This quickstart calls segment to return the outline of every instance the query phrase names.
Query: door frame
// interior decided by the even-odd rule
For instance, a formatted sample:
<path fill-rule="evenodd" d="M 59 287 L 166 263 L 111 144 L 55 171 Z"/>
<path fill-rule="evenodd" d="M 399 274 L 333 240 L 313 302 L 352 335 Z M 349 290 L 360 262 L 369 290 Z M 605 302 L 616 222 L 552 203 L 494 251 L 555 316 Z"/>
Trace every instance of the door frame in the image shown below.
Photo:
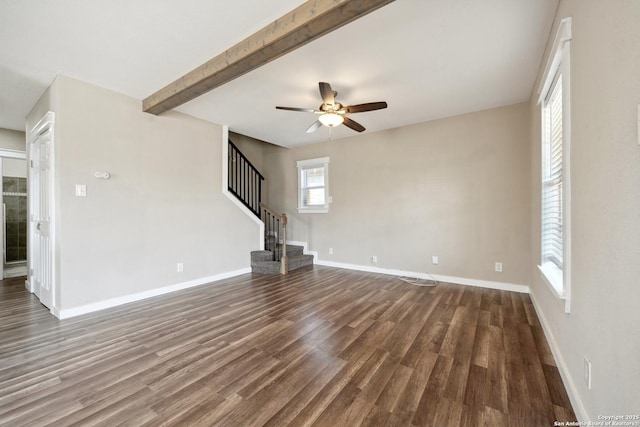
<path fill-rule="evenodd" d="M 58 293 L 56 275 L 56 253 L 57 243 L 56 239 L 55 202 L 55 159 L 54 155 L 55 139 L 55 113 L 49 110 L 38 122 L 33 128 L 27 131 L 26 145 L 28 186 L 28 223 L 27 227 L 29 248 L 28 247 L 27 262 L 28 272 L 25 286 L 29 292 L 35 293 L 35 286 L 33 278 L 34 271 L 33 267 L 35 246 L 33 241 L 36 237 L 33 225 L 33 214 L 34 198 L 39 196 L 39 194 L 34 194 L 32 183 L 33 175 L 33 160 L 31 157 L 31 144 L 45 131 L 52 129 L 51 139 L 50 168 L 50 177 L 49 188 L 46 189 L 49 193 L 49 201 L 51 210 L 50 215 L 51 274 L 51 301 L 50 312 L 58 317 L 59 312 L 56 298 Z M 45 190 L 41 188 L 40 191 Z"/>

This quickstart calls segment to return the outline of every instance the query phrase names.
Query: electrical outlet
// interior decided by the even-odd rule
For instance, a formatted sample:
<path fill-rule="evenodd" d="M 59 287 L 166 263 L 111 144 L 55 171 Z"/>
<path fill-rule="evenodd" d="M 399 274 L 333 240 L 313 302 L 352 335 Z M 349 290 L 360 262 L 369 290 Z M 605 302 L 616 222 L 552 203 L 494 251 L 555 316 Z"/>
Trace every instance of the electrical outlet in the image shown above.
<path fill-rule="evenodd" d="M 589 390 L 592 388 L 591 376 L 592 372 L 592 367 L 591 362 L 585 355 L 584 358 L 584 380 Z"/>
<path fill-rule="evenodd" d="M 495 262 L 495 271 L 498 272 L 502 272 L 503 270 L 503 264 L 500 262 Z"/>
<path fill-rule="evenodd" d="M 372 258 L 370 259 L 372 264 L 376 264 L 378 261 L 377 256 L 373 255 L 375 256 L 370 257 Z"/>
<path fill-rule="evenodd" d="M 180 263 L 177 263 L 176 270 L 178 272 L 183 272 L 184 270 L 184 264 L 182 262 L 178 262 Z"/>
<path fill-rule="evenodd" d="M 437 256 L 432 256 L 432 264 L 434 265 L 438 265 L 439 263 L 439 257 Z"/>
<path fill-rule="evenodd" d="M 334 253 L 333 248 L 329 248 L 328 252 L 329 250 L 329 255 L 333 255 Z"/>

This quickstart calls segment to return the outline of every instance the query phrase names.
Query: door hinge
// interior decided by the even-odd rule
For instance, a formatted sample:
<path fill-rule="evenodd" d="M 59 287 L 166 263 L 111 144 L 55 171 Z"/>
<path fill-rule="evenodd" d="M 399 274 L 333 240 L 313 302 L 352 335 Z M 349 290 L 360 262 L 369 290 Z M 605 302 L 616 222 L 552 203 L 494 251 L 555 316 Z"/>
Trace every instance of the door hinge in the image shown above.
<path fill-rule="evenodd" d="M 34 161 L 32 160 L 30 160 L 30 167 L 33 168 L 34 166 Z"/>

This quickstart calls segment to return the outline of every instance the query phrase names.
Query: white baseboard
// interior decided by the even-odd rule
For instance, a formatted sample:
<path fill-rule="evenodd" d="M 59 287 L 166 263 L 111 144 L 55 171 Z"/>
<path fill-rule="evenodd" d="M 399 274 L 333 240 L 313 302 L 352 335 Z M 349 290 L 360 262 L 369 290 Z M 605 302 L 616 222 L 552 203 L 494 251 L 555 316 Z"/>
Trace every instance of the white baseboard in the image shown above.
<path fill-rule="evenodd" d="M 17 277 L 26 276 L 28 271 L 26 265 L 23 265 L 19 266 L 13 266 L 5 267 L 4 272 L 4 278 L 12 278 Z"/>
<path fill-rule="evenodd" d="M 525 285 L 465 278 L 425 273 L 383 268 L 378 267 L 361 265 L 321 260 L 317 259 L 317 253 L 315 264 L 320 265 L 359 271 L 371 272 L 390 275 L 413 277 L 421 279 L 432 280 L 462 285 L 482 287 L 486 288 L 524 293 L 529 293 L 529 287 Z"/>
<path fill-rule="evenodd" d="M 242 269 L 196 279 L 164 287 L 110 299 L 72 308 L 60 310 L 54 308 L 53 313 L 58 319 L 65 319 L 129 303 L 169 293 L 202 285 L 251 272 L 251 268 L 247 267 Z"/>
<path fill-rule="evenodd" d="M 566 390 L 578 421 L 585 425 L 589 420 L 587 412 L 577 390 L 577 388 L 571 376 L 556 340 L 543 312 L 540 307 L 533 293 L 530 293 L 530 295 L 534 308 L 542 326 L 546 338 L 551 350 Z"/>

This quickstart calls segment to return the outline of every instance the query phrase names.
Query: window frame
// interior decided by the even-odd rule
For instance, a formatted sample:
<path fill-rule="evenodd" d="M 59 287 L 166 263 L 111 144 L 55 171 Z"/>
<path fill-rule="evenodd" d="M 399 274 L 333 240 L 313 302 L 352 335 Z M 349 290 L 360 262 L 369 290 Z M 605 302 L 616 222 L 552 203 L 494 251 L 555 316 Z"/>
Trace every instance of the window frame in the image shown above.
<path fill-rule="evenodd" d="M 540 219 L 540 263 L 538 267 L 543 281 L 558 299 L 564 301 L 565 312 L 570 314 L 571 300 L 571 209 L 570 156 L 571 132 L 570 53 L 571 31 L 571 18 L 565 18 L 560 22 L 541 83 L 538 101 L 541 112 L 541 156 L 540 175 L 541 179 L 540 200 L 541 204 Z M 562 109 L 562 162 L 560 179 L 561 187 L 560 194 L 561 198 L 562 258 L 558 264 L 545 259 L 545 220 L 544 201 L 546 189 L 550 181 L 548 173 L 552 155 L 549 148 L 551 144 L 550 123 L 548 119 L 551 98 L 558 85 L 561 85 L 562 95 L 561 105 Z"/>
<path fill-rule="evenodd" d="M 297 167 L 298 183 L 297 188 L 298 196 L 298 213 L 328 213 L 330 200 L 329 191 L 329 157 L 322 157 L 313 159 L 301 160 L 296 163 Z M 302 193 L 307 187 L 302 188 L 303 174 L 305 170 L 321 168 L 324 170 L 324 187 L 322 187 L 324 191 L 324 205 L 304 205 Z"/>

